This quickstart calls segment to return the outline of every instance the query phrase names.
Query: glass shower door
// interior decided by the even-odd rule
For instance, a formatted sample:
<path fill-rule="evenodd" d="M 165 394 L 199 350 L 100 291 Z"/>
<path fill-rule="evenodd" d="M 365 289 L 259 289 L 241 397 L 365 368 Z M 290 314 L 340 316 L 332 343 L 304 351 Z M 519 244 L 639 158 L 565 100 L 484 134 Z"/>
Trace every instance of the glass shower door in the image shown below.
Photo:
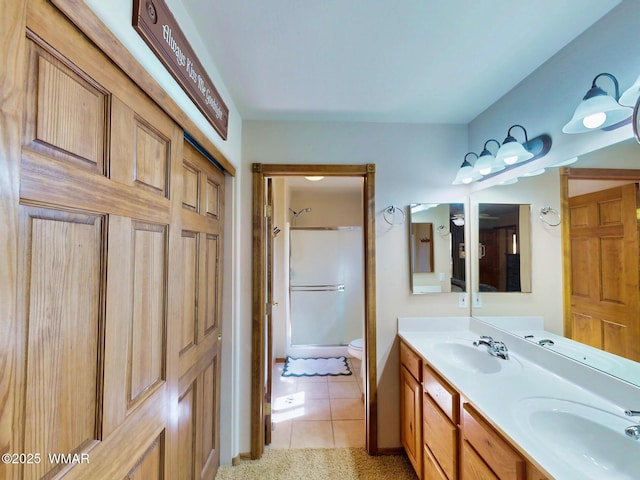
<path fill-rule="evenodd" d="M 324 345 L 347 345 L 351 339 L 361 337 L 364 314 L 363 259 L 362 233 L 360 228 L 336 228 L 332 229 L 292 228 L 290 234 L 290 317 L 291 345 L 299 346 Z"/>

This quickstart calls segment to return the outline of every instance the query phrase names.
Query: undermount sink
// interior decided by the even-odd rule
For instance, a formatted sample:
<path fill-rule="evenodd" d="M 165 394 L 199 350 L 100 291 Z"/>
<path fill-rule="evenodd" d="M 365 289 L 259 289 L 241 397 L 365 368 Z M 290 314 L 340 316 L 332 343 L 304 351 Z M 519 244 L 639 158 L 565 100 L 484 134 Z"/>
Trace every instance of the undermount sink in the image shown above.
<path fill-rule="evenodd" d="M 587 478 L 597 480 L 630 480 L 638 478 L 638 458 L 640 454 L 640 442 L 626 436 L 624 432 L 625 428 L 634 423 L 633 419 L 619 416 L 604 410 L 573 401 L 548 397 L 531 397 L 522 400 L 515 405 L 514 414 L 520 427 L 529 433 L 562 462 L 566 463 L 568 467 L 576 471 L 576 478 Z"/>
<path fill-rule="evenodd" d="M 490 355 L 484 346 L 476 347 L 472 345 L 456 341 L 447 341 L 436 344 L 432 349 L 432 353 L 437 355 L 439 359 L 443 360 L 452 366 L 470 373 L 494 374 L 501 373 L 518 373 L 521 369 L 520 363 L 514 359 L 502 359 Z"/>

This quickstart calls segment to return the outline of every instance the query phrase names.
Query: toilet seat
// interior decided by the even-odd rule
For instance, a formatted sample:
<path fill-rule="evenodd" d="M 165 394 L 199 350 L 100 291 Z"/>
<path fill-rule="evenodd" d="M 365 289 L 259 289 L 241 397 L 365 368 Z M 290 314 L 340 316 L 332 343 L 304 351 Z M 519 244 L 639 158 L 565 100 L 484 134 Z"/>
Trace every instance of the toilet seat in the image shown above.
<path fill-rule="evenodd" d="M 349 344 L 349 348 L 362 352 L 364 347 L 364 345 L 363 338 L 353 339 Z"/>

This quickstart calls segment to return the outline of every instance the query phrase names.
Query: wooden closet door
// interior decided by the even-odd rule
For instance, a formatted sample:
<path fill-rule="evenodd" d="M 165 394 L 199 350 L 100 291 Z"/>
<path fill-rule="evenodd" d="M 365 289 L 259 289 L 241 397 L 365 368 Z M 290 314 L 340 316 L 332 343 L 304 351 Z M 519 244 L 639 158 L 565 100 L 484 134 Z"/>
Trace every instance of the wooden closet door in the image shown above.
<path fill-rule="evenodd" d="M 220 358 L 222 333 L 221 324 L 223 222 L 224 202 L 224 174 L 201 153 L 189 143 L 185 142 L 183 151 L 182 174 L 184 180 L 181 195 L 181 219 L 182 227 L 180 243 L 177 249 L 182 252 L 183 259 L 182 298 L 182 314 L 180 318 L 179 357 L 180 385 L 180 409 L 179 432 L 180 439 L 179 466 L 181 479 L 214 479 L 219 465 L 220 449 L 219 425 L 220 407 Z"/>
<path fill-rule="evenodd" d="M 172 421 L 178 403 L 178 335 L 181 309 L 182 256 L 171 250 L 178 245 L 180 232 L 181 157 L 183 132 L 171 119 L 45 2 L 34 1 L 29 4 L 25 61 L 26 78 L 20 163 L 17 337 L 15 347 L 15 378 L 14 451 L 40 453 L 40 463 L 14 467 L 13 478 L 38 479 L 60 475 L 70 479 L 156 479 L 171 478 L 177 458 L 177 428 Z M 68 455 L 63 462 L 53 460 L 48 454 Z"/>

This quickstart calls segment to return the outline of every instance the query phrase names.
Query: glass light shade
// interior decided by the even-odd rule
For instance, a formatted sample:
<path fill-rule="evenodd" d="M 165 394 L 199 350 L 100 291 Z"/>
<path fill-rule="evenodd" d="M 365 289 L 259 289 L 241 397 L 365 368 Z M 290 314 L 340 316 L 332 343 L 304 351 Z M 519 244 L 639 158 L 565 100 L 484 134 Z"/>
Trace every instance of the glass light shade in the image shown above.
<path fill-rule="evenodd" d="M 626 119 L 632 115 L 632 111 L 630 108 L 621 106 L 612 96 L 606 94 L 593 96 L 584 100 L 578 105 L 572 118 L 562 129 L 563 132 L 569 134 L 586 132 L 598 128 L 604 128 L 618 123 Z"/>
<path fill-rule="evenodd" d="M 324 176 L 306 176 L 305 179 L 309 181 L 316 182 L 321 180 L 324 179 Z"/>
<path fill-rule="evenodd" d="M 640 95 L 640 75 L 638 77 L 631 87 L 630 87 L 621 95 L 618 103 L 623 106 L 634 107 Z"/>
<path fill-rule="evenodd" d="M 461 166 L 452 184 L 455 185 L 464 184 L 468 184 L 481 178 L 480 174 L 476 172 L 469 162 L 465 160 Z"/>
<path fill-rule="evenodd" d="M 453 185 L 466 184 L 473 182 L 473 167 L 469 164 L 466 161 L 467 165 L 463 165 L 459 170 L 454 180 Z"/>
<path fill-rule="evenodd" d="M 493 172 L 493 166 L 495 162 L 495 158 L 486 150 L 480 156 L 474 165 L 474 169 L 481 175 L 487 175 Z"/>
<path fill-rule="evenodd" d="M 496 159 L 501 161 L 507 165 L 511 165 L 531 159 L 534 155 L 523 147 L 524 146 L 516 141 L 505 141 L 496 154 Z"/>
<path fill-rule="evenodd" d="M 452 218 L 452 222 L 457 226 L 462 226 L 465 224 L 465 220 L 463 216 L 455 216 Z"/>

